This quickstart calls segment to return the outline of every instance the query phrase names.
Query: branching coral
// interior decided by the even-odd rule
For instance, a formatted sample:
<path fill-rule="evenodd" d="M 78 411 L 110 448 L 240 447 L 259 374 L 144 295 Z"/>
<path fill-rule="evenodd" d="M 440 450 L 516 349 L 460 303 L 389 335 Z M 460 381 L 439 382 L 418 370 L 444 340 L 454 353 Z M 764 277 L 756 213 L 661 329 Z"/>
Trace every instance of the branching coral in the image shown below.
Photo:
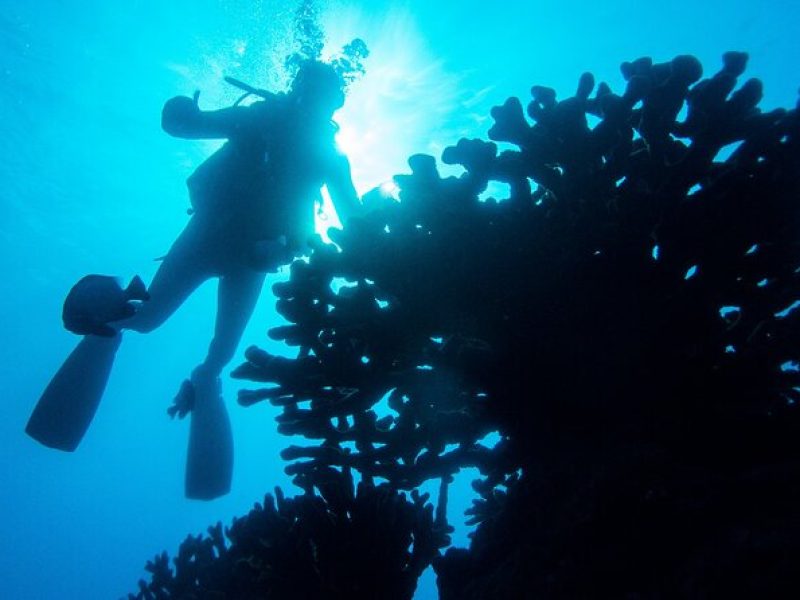
<path fill-rule="evenodd" d="M 800 297 L 800 118 L 797 109 L 760 112 L 761 84 L 754 78 L 735 88 L 748 57 L 731 51 L 719 72 L 705 80 L 698 60 L 686 55 L 658 65 L 646 58 L 621 65 L 628 86 L 621 96 L 583 74 L 574 97 L 559 101 L 554 90 L 535 85 L 526 118 L 516 97 L 492 110 L 491 142 L 464 139 L 444 152 L 443 161 L 465 166 L 462 177 L 440 178 L 433 156 L 415 155 L 409 161 L 411 174 L 398 176 L 400 203 L 373 191 L 364 198 L 369 214 L 330 234 L 337 246 L 317 242 L 309 260 L 294 263 L 289 281 L 275 286 L 278 310 L 289 322 L 269 335 L 299 349 L 295 360 L 251 348 L 233 375 L 272 386 L 240 393 L 243 406 L 265 399 L 283 408 L 278 431 L 303 436 L 316 444 L 286 449 L 287 470 L 308 495 L 330 469 L 358 469 L 368 486 L 378 476 L 394 489 L 414 489 L 429 478 L 446 481 L 462 467 L 476 466 L 484 477 L 474 485 L 481 497 L 471 512 L 477 527 L 470 550 L 451 551 L 435 560 L 442 598 L 463 598 L 718 595 L 738 590 L 759 594 L 798 585 L 800 473 L 800 379 L 797 368 L 800 310 L 794 310 Z M 509 183 L 509 198 L 481 200 L 491 181 Z M 480 442 L 492 430 L 502 439 L 491 449 Z M 499 153 L 495 142 L 514 147 Z"/>
<path fill-rule="evenodd" d="M 426 496 L 413 492 L 411 501 L 386 484 L 377 486 L 364 482 L 355 487 L 349 470 L 338 471 L 328 468 L 315 473 L 316 490 L 293 498 L 286 498 L 278 488 L 244 518 L 235 520 L 224 532 L 221 524 L 208 528 L 209 537 L 189 536 L 180 547 L 173 573 L 165 552 L 146 565 L 152 582 L 141 581 L 139 593 L 131 598 L 146 600 L 185 598 L 294 598 L 411 599 L 418 578 L 440 548 L 450 542 L 441 515 L 435 516 Z"/>

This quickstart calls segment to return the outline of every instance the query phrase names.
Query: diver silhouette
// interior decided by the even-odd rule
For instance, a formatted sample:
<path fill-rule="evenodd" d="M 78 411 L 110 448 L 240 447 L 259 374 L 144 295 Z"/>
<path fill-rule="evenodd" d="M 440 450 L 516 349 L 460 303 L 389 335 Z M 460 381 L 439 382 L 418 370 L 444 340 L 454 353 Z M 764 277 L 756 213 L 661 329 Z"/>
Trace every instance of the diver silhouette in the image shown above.
<path fill-rule="evenodd" d="M 72 452 L 80 443 L 99 405 L 124 328 L 146 333 L 163 324 L 200 284 L 211 278 L 219 278 L 215 330 L 205 359 L 182 385 L 170 414 L 191 415 L 185 486 L 186 497 L 209 500 L 229 492 L 233 465 L 233 446 L 229 419 L 220 391 L 220 373 L 233 357 L 260 294 L 267 273 L 287 263 L 304 251 L 307 239 L 314 234 L 314 202 L 324 184 L 343 223 L 359 211 L 361 205 L 352 182 L 348 158 L 338 150 L 334 138 L 337 128 L 331 117 L 344 103 L 343 81 L 331 65 L 309 60 L 301 64 L 288 92 L 275 94 L 253 90 L 263 98 L 249 105 L 238 105 L 214 111 L 201 111 L 198 106 L 199 91 L 192 98 L 181 96 L 167 100 L 162 113 L 162 128 L 172 136 L 190 139 L 227 139 L 226 143 L 196 169 L 187 181 L 192 206 L 190 221 L 170 248 L 145 293 L 140 280 L 123 290 L 110 278 L 89 275 L 74 287 L 64 306 L 64 324 L 77 333 L 86 334 L 50 382 L 29 419 L 25 432 L 46 446 Z M 81 304 L 86 314 L 73 314 Z M 137 308 L 129 299 L 142 300 Z"/>

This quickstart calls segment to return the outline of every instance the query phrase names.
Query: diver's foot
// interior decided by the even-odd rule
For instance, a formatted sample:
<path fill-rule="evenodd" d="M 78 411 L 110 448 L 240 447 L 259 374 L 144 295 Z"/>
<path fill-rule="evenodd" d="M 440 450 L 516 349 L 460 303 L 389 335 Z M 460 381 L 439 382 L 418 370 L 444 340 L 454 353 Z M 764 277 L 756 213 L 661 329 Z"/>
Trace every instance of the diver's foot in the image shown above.
<path fill-rule="evenodd" d="M 221 396 L 221 386 L 220 371 L 205 364 L 202 364 L 194 368 L 190 376 L 190 381 L 195 388 L 207 390 L 211 393 Z"/>
<path fill-rule="evenodd" d="M 195 388 L 190 380 L 184 380 L 178 393 L 174 399 L 172 404 L 167 411 L 170 417 L 182 419 L 194 408 L 195 402 Z"/>

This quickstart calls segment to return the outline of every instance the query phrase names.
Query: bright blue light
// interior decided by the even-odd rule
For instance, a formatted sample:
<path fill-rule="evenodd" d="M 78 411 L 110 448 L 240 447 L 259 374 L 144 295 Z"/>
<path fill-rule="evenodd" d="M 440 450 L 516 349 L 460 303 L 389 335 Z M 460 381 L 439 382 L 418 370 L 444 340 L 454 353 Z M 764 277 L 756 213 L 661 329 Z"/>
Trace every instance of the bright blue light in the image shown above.
<path fill-rule="evenodd" d="M 740 147 L 743 142 L 742 140 L 734 142 L 722 146 L 716 154 L 713 159 L 714 162 L 724 162 Z"/>
<path fill-rule="evenodd" d="M 338 294 L 342 288 L 352 288 L 357 287 L 358 283 L 353 281 L 350 281 L 342 277 L 335 277 L 331 282 L 330 288 L 333 292 Z"/>
<path fill-rule="evenodd" d="M 389 405 L 389 397 L 396 388 L 392 388 L 385 393 L 378 402 L 373 405 L 371 409 L 375 412 L 378 418 L 382 418 L 388 416 L 395 416 L 399 414 L 398 412 L 392 409 Z"/>
<path fill-rule="evenodd" d="M 476 442 L 490 448 L 494 448 L 502 439 L 502 437 L 497 431 L 493 431 L 488 433 L 483 437 Z"/>
<path fill-rule="evenodd" d="M 658 260 L 659 258 L 660 253 L 660 249 L 659 245 L 655 245 L 652 249 L 651 255 L 654 260 Z"/>
<path fill-rule="evenodd" d="M 786 317 L 792 312 L 800 306 L 800 300 L 795 300 L 792 304 L 780 311 L 774 314 L 775 317 L 781 319 Z"/>
<path fill-rule="evenodd" d="M 489 183 L 485 191 L 481 193 L 478 197 L 480 201 L 485 201 L 493 197 L 495 200 L 500 201 L 508 199 L 510 195 L 510 185 L 506 183 L 492 180 Z"/>
<path fill-rule="evenodd" d="M 724 306 L 719 309 L 719 313 L 722 318 L 726 318 L 727 316 L 732 314 L 741 312 L 741 307 L 737 306 Z"/>

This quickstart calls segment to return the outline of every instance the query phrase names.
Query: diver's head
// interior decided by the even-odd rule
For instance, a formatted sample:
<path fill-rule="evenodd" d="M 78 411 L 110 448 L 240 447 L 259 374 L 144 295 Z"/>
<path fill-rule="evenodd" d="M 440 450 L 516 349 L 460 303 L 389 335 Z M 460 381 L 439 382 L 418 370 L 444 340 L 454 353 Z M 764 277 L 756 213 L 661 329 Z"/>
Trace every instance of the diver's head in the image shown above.
<path fill-rule="evenodd" d="M 290 93 L 305 113 L 322 118 L 330 119 L 335 111 L 342 107 L 344 103 L 344 81 L 332 66 L 318 61 L 308 60 L 302 63 L 292 83 Z"/>

